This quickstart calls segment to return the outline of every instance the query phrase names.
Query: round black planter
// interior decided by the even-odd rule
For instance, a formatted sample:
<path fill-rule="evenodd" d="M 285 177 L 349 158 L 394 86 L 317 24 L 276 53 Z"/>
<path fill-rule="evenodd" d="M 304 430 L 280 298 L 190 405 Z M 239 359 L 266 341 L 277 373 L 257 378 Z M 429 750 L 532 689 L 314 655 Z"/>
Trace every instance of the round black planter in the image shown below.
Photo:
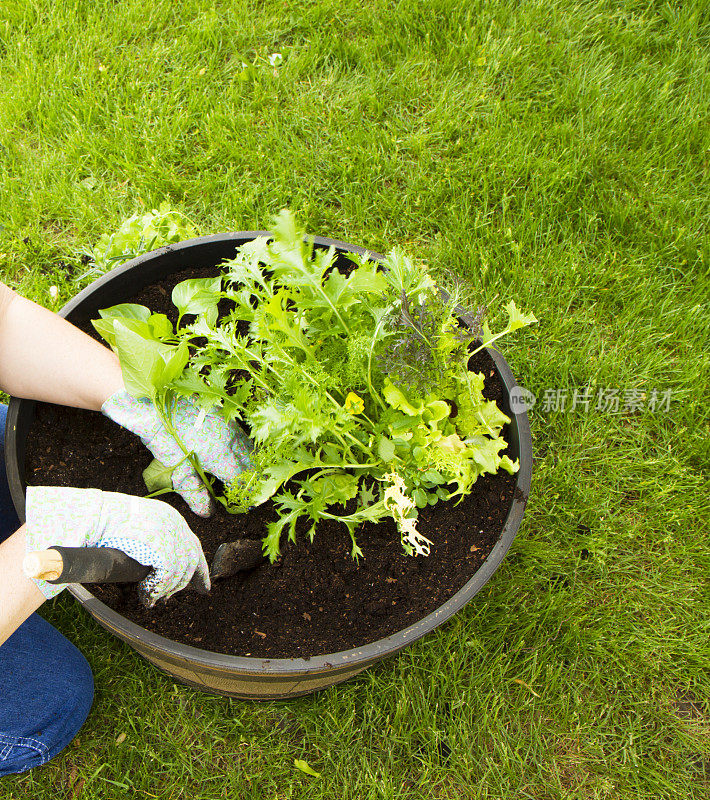
<path fill-rule="evenodd" d="M 463 588 L 434 612 L 398 633 L 362 647 L 312 658 L 269 659 L 223 655 L 175 642 L 144 629 L 115 612 L 77 583 L 69 590 L 96 621 L 131 646 L 149 661 L 178 680 L 208 692 L 244 698 L 285 698 L 309 693 L 349 679 L 378 661 L 394 654 L 444 623 L 474 597 L 497 569 L 513 541 L 522 520 L 531 482 L 532 446 L 528 417 L 510 408 L 510 392 L 517 384 L 505 359 L 494 349 L 490 353 L 507 391 L 502 409 L 512 420 L 504 431 L 510 457 L 520 459 L 514 499 L 498 541 L 486 560 Z M 216 265 L 234 256 L 238 246 L 266 232 L 258 231 L 221 234 L 194 239 L 160 249 L 134 259 L 98 279 L 69 302 L 59 313 L 77 325 L 95 317 L 98 310 L 125 301 L 146 286 L 186 268 Z M 26 438 L 30 430 L 34 411 L 33 402 L 12 398 L 9 408 L 5 441 L 6 466 L 13 501 L 20 519 L 24 519 L 25 505 L 24 459 Z M 334 246 L 339 251 L 365 253 L 364 248 L 316 236 L 315 245 L 322 247 Z"/>

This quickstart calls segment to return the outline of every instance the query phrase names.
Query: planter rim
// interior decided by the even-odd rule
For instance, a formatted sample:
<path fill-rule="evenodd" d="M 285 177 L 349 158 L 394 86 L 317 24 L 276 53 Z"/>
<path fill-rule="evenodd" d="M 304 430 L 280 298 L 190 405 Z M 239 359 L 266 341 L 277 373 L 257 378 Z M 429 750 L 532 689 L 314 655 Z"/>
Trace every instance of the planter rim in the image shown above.
<path fill-rule="evenodd" d="M 69 591 L 100 624 L 128 643 L 136 642 L 157 650 L 169 658 L 188 659 L 193 663 L 206 667 L 234 670 L 244 674 L 271 674 L 283 677 L 337 671 L 338 667 L 366 666 L 411 644 L 449 619 L 467 603 L 493 575 L 512 544 L 523 517 L 531 484 L 532 470 L 532 438 L 527 413 L 510 409 L 510 415 L 515 417 L 518 431 L 520 468 L 517 474 L 513 500 L 498 540 L 483 563 L 465 585 L 447 601 L 425 617 L 397 632 L 369 644 L 334 653 L 310 657 L 274 658 L 228 655 L 183 644 L 147 630 L 110 608 L 79 584 L 69 585 Z M 206 245 L 233 242 L 240 244 L 261 236 L 270 236 L 270 231 L 238 231 L 198 237 L 145 253 L 118 266 L 98 278 L 73 297 L 56 313 L 66 318 L 98 289 L 113 281 L 118 276 L 168 253 Z M 12 397 L 10 403 L 6 433 L 6 463 L 12 498 L 20 518 L 24 520 L 24 485 L 16 455 L 16 426 L 21 403 L 33 402 Z M 383 256 L 369 249 L 325 237 L 308 236 L 317 245 L 360 254 L 368 253 L 375 260 L 383 260 Z M 508 364 L 500 352 L 491 348 L 485 348 L 493 360 L 508 393 L 518 385 Z"/>
<path fill-rule="evenodd" d="M 61 316 L 65 317 L 96 291 L 125 273 L 164 254 L 186 250 L 201 245 L 218 244 L 231 241 L 241 244 L 262 236 L 267 237 L 272 235 L 270 231 L 263 230 L 249 231 L 225 232 L 196 237 L 168 245 L 142 254 L 119 265 L 100 276 L 69 300 L 57 313 Z M 363 247 L 325 237 L 315 236 L 307 236 L 308 240 L 312 240 L 314 244 L 360 254 L 367 254 L 374 259 L 380 261 L 385 260 L 383 255 Z"/>

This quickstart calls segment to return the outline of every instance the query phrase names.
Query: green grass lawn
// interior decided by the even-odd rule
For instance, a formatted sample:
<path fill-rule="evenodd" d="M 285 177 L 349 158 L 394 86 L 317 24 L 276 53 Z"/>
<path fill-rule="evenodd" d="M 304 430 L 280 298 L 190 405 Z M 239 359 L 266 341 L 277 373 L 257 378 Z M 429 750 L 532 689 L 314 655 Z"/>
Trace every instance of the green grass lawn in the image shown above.
<path fill-rule="evenodd" d="M 0 798 L 146 798 L 205 800 L 221 798 L 361 800 L 399 798 L 710 798 L 710 499 L 708 490 L 709 278 L 710 8 L 705 0 L 558 0 L 550 2 L 431 0 L 265 0 L 250 4 L 212 0 L 4 0 L 0 5 L 0 264 L 3 280 L 53 309 L 77 292 L 78 254 L 132 213 L 165 201 L 187 214 L 201 232 L 268 228 L 272 214 L 287 205 L 297 211 L 309 231 L 384 251 L 395 245 L 468 283 L 474 296 L 500 304 L 512 298 L 541 323 L 506 340 L 503 349 L 516 375 L 539 399 L 530 414 L 535 452 L 533 488 L 523 526 L 507 559 L 484 590 L 447 626 L 347 684 L 293 702 L 257 703 L 209 697 L 170 681 L 93 623 L 67 595 L 42 612 L 84 651 L 96 674 L 96 705 L 78 739 L 56 760 L 36 771 L 0 782 Z M 321 776 L 312 778 L 294 767 L 294 759 L 306 760 Z"/>

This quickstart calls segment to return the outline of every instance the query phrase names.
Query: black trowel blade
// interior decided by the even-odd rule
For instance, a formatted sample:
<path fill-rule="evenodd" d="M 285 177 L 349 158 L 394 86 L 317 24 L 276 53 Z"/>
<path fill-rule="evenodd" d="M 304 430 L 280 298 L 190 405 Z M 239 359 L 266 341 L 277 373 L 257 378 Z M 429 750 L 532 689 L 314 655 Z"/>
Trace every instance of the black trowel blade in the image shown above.
<path fill-rule="evenodd" d="M 213 579 L 231 576 L 239 572 L 251 569 L 259 565 L 264 559 L 261 540 L 238 540 L 221 544 L 216 551 L 210 570 L 210 574 Z"/>

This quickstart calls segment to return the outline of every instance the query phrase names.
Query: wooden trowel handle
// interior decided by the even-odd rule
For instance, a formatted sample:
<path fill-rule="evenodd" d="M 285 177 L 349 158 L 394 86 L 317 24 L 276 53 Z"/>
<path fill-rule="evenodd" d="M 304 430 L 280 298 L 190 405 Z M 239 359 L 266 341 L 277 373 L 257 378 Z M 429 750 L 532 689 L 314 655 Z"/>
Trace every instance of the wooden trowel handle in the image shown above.
<path fill-rule="evenodd" d="M 143 580 L 153 568 L 141 564 L 118 549 L 99 547 L 69 547 L 55 546 L 47 550 L 28 553 L 23 562 L 23 571 L 28 577 L 42 579 L 50 583 L 102 583 L 135 582 Z"/>

